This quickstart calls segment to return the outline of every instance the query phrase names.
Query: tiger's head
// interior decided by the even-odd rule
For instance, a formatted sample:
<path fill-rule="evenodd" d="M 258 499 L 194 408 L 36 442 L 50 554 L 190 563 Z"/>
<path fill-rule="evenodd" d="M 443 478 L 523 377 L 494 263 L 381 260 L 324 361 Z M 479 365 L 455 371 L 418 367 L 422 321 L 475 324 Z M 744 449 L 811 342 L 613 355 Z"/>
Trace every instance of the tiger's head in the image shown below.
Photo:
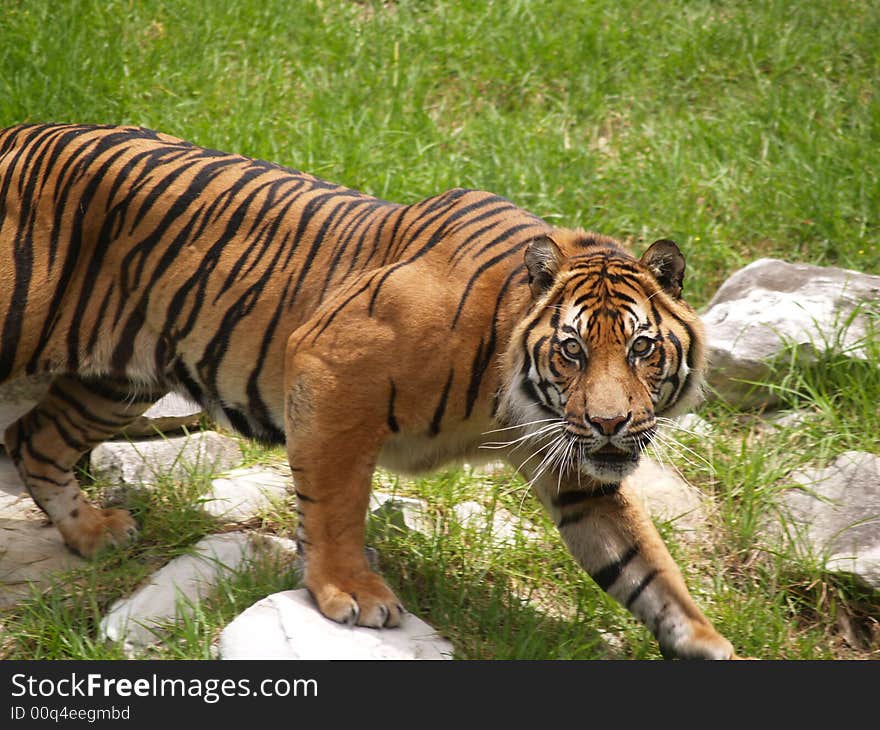
<path fill-rule="evenodd" d="M 521 443 L 537 443 L 529 469 L 573 472 L 602 483 L 619 482 L 636 467 L 641 453 L 655 435 L 660 415 L 670 416 L 691 406 L 700 394 L 704 359 L 704 336 L 700 320 L 692 308 L 681 299 L 685 261 L 674 241 L 658 240 L 637 260 L 611 238 L 578 230 L 557 229 L 528 243 L 524 258 L 532 296 L 531 306 L 514 332 L 505 360 L 506 386 L 501 405 L 503 420 L 523 427 L 530 436 Z"/>

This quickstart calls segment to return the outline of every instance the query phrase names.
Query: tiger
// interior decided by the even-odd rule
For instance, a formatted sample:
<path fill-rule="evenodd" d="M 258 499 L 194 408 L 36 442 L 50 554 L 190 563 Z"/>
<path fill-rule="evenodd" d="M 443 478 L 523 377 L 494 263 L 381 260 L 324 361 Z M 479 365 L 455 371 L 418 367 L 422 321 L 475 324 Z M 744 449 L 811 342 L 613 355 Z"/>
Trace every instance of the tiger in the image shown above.
<path fill-rule="evenodd" d="M 74 552 L 86 557 L 137 538 L 138 526 L 129 511 L 90 504 L 73 470 L 83 455 L 121 430 L 167 392 L 177 392 L 199 403 L 214 421 L 256 441 L 286 446 L 296 501 L 298 549 L 304 560 L 303 583 L 320 613 L 334 621 L 375 628 L 400 626 L 406 613 L 398 597 L 367 561 L 364 542 L 372 476 L 378 466 L 406 474 L 426 472 L 452 461 L 477 460 L 492 444 L 516 470 L 554 522 L 569 552 L 596 583 L 646 626 L 667 658 L 739 658 L 690 596 L 682 575 L 629 481 L 658 428 L 658 418 L 690 407 L 700 395 L 706 339 L 697 313 L 681 298 L 686 260 L 673 240 L 659 238 L 638 259 L 612 237 L 578 228 L 556 227 L 491 192 L 458 187 L 411 204 L 389 202 L 278 164 L 205 148 L 164 133 L 133 126 L 39 123 L 14 126 L 0 131 L 0 383 L 38 374 L 53 378 L 45 397 L 4 431 L 4 446 L 31 496 Z"/>

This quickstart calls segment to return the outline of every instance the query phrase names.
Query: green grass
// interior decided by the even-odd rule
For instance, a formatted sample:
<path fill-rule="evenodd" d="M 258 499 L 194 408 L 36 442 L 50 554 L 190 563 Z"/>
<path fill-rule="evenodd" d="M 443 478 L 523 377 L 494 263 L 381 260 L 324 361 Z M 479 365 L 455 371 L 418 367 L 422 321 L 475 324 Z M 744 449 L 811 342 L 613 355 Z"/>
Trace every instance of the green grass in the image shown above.
<path fill-rule="evenodd" d="M 664 235 L 680 241 L 689 259 L 688 295 L 701 305 L 731 271 L 761 255 L 880 271 L 877 211 L 880 207 L 880 101 L 876 81 L 880 74 L 880 6 L 870 0 L 814 2 L 638 2 L 634 0 L 379 3 L 336 0 L 217 0 L 208 5 L 192 1 L 73 0 L 63 3 L 7 2 L 0 17 L 0 124 L 43 120 L 135 123 L 150 126 L 206 145 L 278 161 L 402 203 L 460 185 L 489 189 L 556 223 L 589 227 L 633 241 L 636 247 Z"/>
<path fill-rule="evenodd" d="M 130 123 L 149 126 L 202 144 L 287 164 L 395 201 L 407 202 L 459 185 L 492 190 L 559 225 L 579 225 L 623 238 L 639 250 L 656 237 L 674 237 L 688 256 L 687 296 L 700 307 L 735 269 L 762 256 L 880 273 L 880 90 L 880 5 L 873 1 L 639 2 L 632 0 L 453 2 L 268 1 L 21 0 L 4 4 L 0 17 L 0 126 L 31 120 Z M 716 427 L 711 437 L 678 436 L 708 463 L 681 452 L 673 459 L 689 480 L 714 498 L 719 509 L 712 542 L 695 547 L 680 541 L 672 525 L 660 525 L 700 604 L 741 653 L 767 658 L 878 656 L 877 597 L 809 562 L 764 549 L 757 528 L 792 471 L 854 448 L 880 454 L 880 345 L 874 336 L 861 363 L 836 352 L 815 362 L 782 362 L 770 379 L 785 408 L 811 414 L 801 425 L 768 430 L 757 415 L 710 402 L 700 412 Z M 439 530 L 428 536 L 406 533 L 377 518 L 369 529 L 386 573 L 409 607 L 452 639 L 461 658 L 659 656 L 648 634 L 578 571 L 534 501 L 509 473 L 489 479 L 458 470 L 399 485 L 399 490 L 428 500 Z M 158 566 L 215 528 L 190 506 L 201 475 L 194 484 L 170 483 L 133 505 L 147 529 L 141 544 L 107 556 L 1 618 L 0 656 L 113 658 L 119 651 L 95 641 L 100 612 Z M 290 583 L 269 568 L 227 581 L 217 597 L 200 605 L 195 618 L 175 628 L 160 653 L 173 658 L 205 657 L 221 625 L 258 598 Z M 502 507 L 535 523 L 540 539 L 501 549 L 452 520 L 452 504 L 466 498 Z M 290 517 L 280 509 L 262 519 L 260 529 L 291 533 Z M 249 463 L 284 458 L 246 445 Z"/>

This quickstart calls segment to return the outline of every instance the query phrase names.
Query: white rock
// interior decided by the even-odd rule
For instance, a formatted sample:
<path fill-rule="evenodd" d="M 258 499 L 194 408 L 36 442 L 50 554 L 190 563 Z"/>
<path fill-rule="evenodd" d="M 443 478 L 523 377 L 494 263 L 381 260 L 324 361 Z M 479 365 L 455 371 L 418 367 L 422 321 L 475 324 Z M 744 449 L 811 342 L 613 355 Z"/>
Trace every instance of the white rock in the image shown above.
<path fill-rule="evenodd" d="M 776 415 L 768 420 L 768 426 L 778 429 L 796 429 L 807 425 L 816 416 L 812 412 L 800 410 L 801 411 L 792 411 Z"/>
<path fill-rule="evenodd" d="M 273 503 L 285 498 L 292 486 L 292 480 L 289 473 L 285 475 L 279 471 L 259 466 L 251 466 L 234 469 L 213 480 L 211 490 L 202 497 L 201 508 L 209 514 L 229 522 L 242 522 L 257 516 L 271 507 Z"/>
<path fill-rule="evenodd" d="M 0 454 L 0 608 L 10 606 L 29 596 L 32 590 L 48 585 L 55 573 L 80 566 L 85 562 L 72 553 L 65 545 L 58 530 L 50 524 L 29 495 L 20 480 L 17 472 L 8 457 Z"/>
<path fill-rule="evenodd" d="M 297 552 L 296 541 L 275 535 L 259 533 L 254 532 L 249 534 L 250 545 L 259 553 L 272 556 L 283 559 L 286 561 L 297 558 Z"/>
<path fill-rule="evenodd" d="M 253 605 L 232 621 L 222 632 L 219 641 L 219 658 L 230 660 L 254 659 L 323 660 L 358 660 L 421 659 L 436 660 L 452 658 L 453 646 L 437 635 L 430 626 L 411 614 L 405 614 L 400 627 L 389 629 L 377 629 L 345 625 L 330 620 L 321 615 L 305 588 L 273 594 Z"/>
<path fill-rule="evenodd" d="M 827 569 L 856 575 L 872 588 L 880 590 L 880 457 L 866 452 L 849 451 L 842 454 L 827 467 L 805 469 L 792 474 L 791 479 L 797 486 L 784 492 L 779 501 L 783 519 L 782 523 L 768 520 L 764 532 L 771 541 L 780 540 L 797 554 L 803 557 L 823 559 Z"/>
<path fill-rule="evenodd" d="M 666 428 L 672 432 L 672 438 L 676 437 L 675 431 L 683 431 L 692 435 L 700 437 L 708 437 L 712 435 L 714 431 L 712 424 L 695 413 L 686 413 L 674 419 L 676 426 L 666 426 Z"/>
<path fill-rule="evenodd" d="M 698 539 L 711 510 L 711 501 L 709 497 L 690 485 L 675 472 L 651 459 L 643 457 L 634 473 L 628 477 L 625 483 L 643 502 L 650 515 L 659 520 L 672 523 L 684 539 Z"/>
<path fill-rule="evenodd" d="M 477 501 L 465 501 L 454 505 L 453 512 L 459 524 L 479 531 L 487 531 L 493 544 L 500 545 L 513 545 L 519 539 L 528 541 L 538 539 L 539 535 L 537 529 L 526 520 L 520 519 L 504 508 L 496 506 L 489 520 L 489 510 Z"/>
<path fill-rule="evenodd" d="M 237 441 L 214 432 L 195 432 L 187 436 L 168 437 L 128 442 L 105 442 L 97 446 L 91 453 L 91 469 L 93 476 L 107 481 L 112 484 L 132 487 L 153 484 L 164 476 L 181 479 L 195 472 L 218 473 L 237 466 L 242 458 L 241 449 Z"/>
<path fill-rule="evenodd" d="M 511 468 L 507 462 L 499 460 L 491 460 L 493 461 L 477 462 L 472 463 L 466 462 L 461 465 L 465 470 L 470 472 L 473 476 L 484 476 L 491 477 L 508 472 Z"/>
<path fill-rule="evenodd" d="M 156 572 L 130 596 L 115 602 L 99 624 L 99 637 L 116 642 L 122 641 L 125 651 L 129 654 L 160 641 L 161 626 L 179 618 L 182 612 L 191 612 L 192 605 L 211 591 L 219 579 L 230 576 L 244 567 L 257 554 L 247 534 L 235 532 L 205 537 L 194 546 L 192 553 L 177 557 Z"/>
<path fill-rule="evenodd" d="M 836 343 L 852 349 L 849 354 L 854 357 L 863 356 L 856 344 L 866 334 L 866 323 L 880 303 L 880 277 L 845 269 L 788 263 L 772 259 L 760 259 L 733 274 L 720 288 L 708 305 L 702 317 L 708 337 L 709 383 L 723 398 L 742 406 L 774 403 L 777 399 L 766 389 L 755 390 L 740 380 L 754 381 L 764 379 L 770 373 L 766 362 L 782 352 L 786 342 L 795 344 L 804 352 L 819 352 Z M 858 313 L 844 333 L 844 325 L 857 309 Z"/>
<path fill-rule="evenodd" d="M 403 528 L 426 534 L 432 534 L 434 530 L 434 521 L 429 514 L 427 502 L 418 499 L 374 491 L 370 498 L 370 511 L 378 516 L 384 516 L 393 524 Z"/>

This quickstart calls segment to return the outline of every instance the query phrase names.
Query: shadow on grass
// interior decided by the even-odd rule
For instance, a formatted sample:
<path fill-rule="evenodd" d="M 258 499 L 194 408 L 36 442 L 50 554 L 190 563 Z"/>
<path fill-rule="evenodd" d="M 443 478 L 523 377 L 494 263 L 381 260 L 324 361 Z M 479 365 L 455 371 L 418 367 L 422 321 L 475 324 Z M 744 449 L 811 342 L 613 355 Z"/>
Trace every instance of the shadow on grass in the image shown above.
<path fill-rule="evenodd" d="M 603 614 L 603 597 L 599 595 L 571 600 L 570 595 L 541 593 L 530 586 L 532 581 L 510 566 L 488 564 L 480 549 L 466 544 L 413 533 L 403 534 L 397 529 L 372 521 L 367 541 L 380 552 L 379 570 L 409 611 L 425 621 L 455 646 L 455 659 L 470 660 L 624 659 L 633 657 L 634 652 L 641 658 L 659 656 L 646 629 L 644 646 L 633 648 L 625 638 L 612 634 L 613 624 Z M 548 573 L 554 569 L 548 560 Z"/>

